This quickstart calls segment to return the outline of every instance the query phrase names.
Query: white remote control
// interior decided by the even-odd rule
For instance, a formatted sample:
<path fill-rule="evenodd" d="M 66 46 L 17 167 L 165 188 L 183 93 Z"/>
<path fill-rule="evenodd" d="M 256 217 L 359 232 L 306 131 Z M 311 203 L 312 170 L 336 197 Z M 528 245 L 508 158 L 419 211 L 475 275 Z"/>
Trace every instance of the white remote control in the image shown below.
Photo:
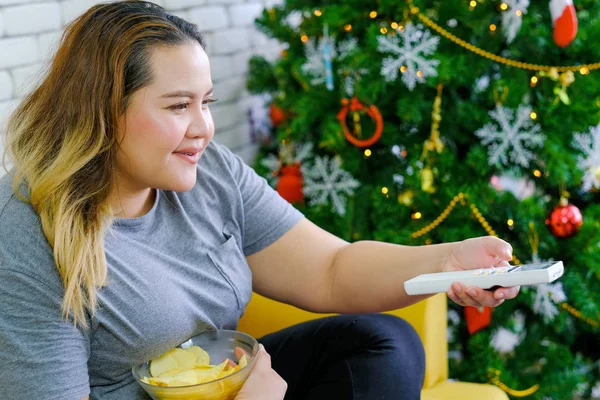
<path fill-rule="evenodd" d="M 518 265 L 471 270 L 425 274 L 420 275 L 405 282 L 405 292 L 410 295 L 431 294 L 443 292 L 447 292 L 454 282 L 460 282 L 467 286 L 474 286 L 486 289 L 493 288 L 497 286 L 506 287 L 521 285 L 533 285 L 552 282 L 559 278 L 563 275 L 564 269 L 562 261 L 550 262 Z"/>

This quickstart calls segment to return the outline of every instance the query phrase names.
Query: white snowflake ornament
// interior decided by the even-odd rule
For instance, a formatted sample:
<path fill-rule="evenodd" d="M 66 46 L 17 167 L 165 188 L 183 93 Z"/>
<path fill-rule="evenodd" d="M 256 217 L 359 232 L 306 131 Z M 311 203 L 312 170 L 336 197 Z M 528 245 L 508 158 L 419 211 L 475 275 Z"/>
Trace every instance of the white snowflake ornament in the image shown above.
<path fill-rule="evenodd" d="M 507 40 L 507 43 L 511 43 L 515 38 L 521 27 L 523 14 L 526 14 L 531 0 L 504 0 L 503 3 L 506 4 L 507 8 L 502 15 L 502 28 Z"/>
<path fill-rule="evenodd" d="M 301 24 L 302 24 L 304 17 L 302 13 L 302 12 L 296 10 L 289 13 L 289 15 L 284 19 L 284 23 L 285 23 L 293 29 L 297 31 Z"/>
<path fill-rule="evenodd" d="M 520 344 L 524 336 L 523 334 L 517 334 L 508 329 L 501 327 L 494 333 L 491 340 L 491 344 L 498 353 L 503 354 L 509 353 L 513 351 L 515 347 Z"/>
<path fill-rule="evenodd" d="M 344 59 L 348 57 L 350 55 L 357 49 L 358 49 L 358 40 L 355 38 L 350 38 L 348 39 L 343 41 L 337 44 L 337 52 L 338 56 L 340 59 Z"/>
<path fill-rule="evenodd" d="M 482 145 L 491 145 L 488 147 L 489 157 L 489 164 L 494 165 L 500 163 L 507 166 L 511 163 L 527 168 L 534 157 L 534 153 L 527 148 L 542 147 L 546 137 L 541 133 L 541 128 L 538 124 L 534 123 L 531 117 L 531 107 L 522 105 L 519 106 L 515 114 L 511 109 L 497 105 L 495 109 L 488 113 L 496 123 L 489 123 L 475 132 L 475 135 L 481 138 Z"/>
<path fill-rule="evenodd" d="M 559 311 L 556 305 L 567 300 L 566 296 L 563 290 L 562 283 L 557 283 L 553 284 L 541 284 L 536 287 L 536 295 L 533 306 L 534 312 L 543 316 L 545 322 L 551 322 L 558 315 Z"/>
<path fill-rule="evenodd" d="M 279 180 L 277 173 L 281 167 L 281 163 L 278 157 L 277 158 L 274 154 L 270 154 L 264 158 L 260 161 L 261 165 L 265 166 L 270 172 L 266 177 L 267 181 L 272 187 L 276 187 Z"/>
<path fill-rule="evenodd" d="M 590 127 L 590 133 L 575 133 L 574 135 L 573 146 L 582 151 L 583 155 L 578 156 L 578 168 L 585 172 L 583 179 L 583 190 L 587 191 L 593 188 L 600 188 L 600 182 L 599 178 L 600 174 L 600 124 L 594 127 Z"/>
<path fill-rule="evenodd" d="M 331 201 L 333 210 L 340 216 L 345 216 L 347 200 L 347 196 L 353 195 L 356 188 L 360 185 L 358 181 L 354 179 L 350 173 L 342 169 L 340 159 L 334 158 L 316 156 L 314 160 L 314 164 L 309 165 L 303 164 L 301 168 L 304 180 L 303 194 L 308 198 L 311 205 L 321 205 Z"/>
<path fill-rule="evenodd" d="M 438 76 L 436 68 L 439 64 L 439 60 L 425 58 L 425 56 L 431 55 L 436 51 L 439 41 L 439 37 L 433 35 L 420 24 L 416 25 L 409 23 L 402 28 L 399 28 L 396 35 L 385 35 L 377 37 L 378 43 L 378 51 L 385 53 L 392 53 L 392 56 L 386 57 L 383 61 L 381 69 L 381 74 L 387 82 L 395 81 L 398 76 L 398 72 L 402 70 L 402 80 L 407 87 L 412 91 L 418 82 L 425 83 L 425 78 Z"/>
<path fill-rule="evenodd" d="M 479 94 L 480 93 L 484 92 L 489 86 L 490 82 L 490 77 L 487 75 L 483 75 L 477 79 L 474 85 L 474 91 Z"/>
<path fill-rule="evenodd" d="M 327 70 L 325 57 L 324 59 L 325 50 L 328 49 L 327 53 L 333 60 L 337 55 L 334 49 L 331 38 L 327 36 L 323 38 L 317 43 L 317 41 L 313 39 L 309 39 L 306 43 L 305 49 L 307 60 L 301 68 L 303 73 L 311 77 L 310 81 L 312 85 L 317 85 L 324 84 L 326 81 Z"/>
<path fill-rule="evenodd" d="M 592 387 L 592 392 L 591 394 L 593 398 L 597 398 L 600 397 L 600 382 L 599 380 L 593 388 Z"/>

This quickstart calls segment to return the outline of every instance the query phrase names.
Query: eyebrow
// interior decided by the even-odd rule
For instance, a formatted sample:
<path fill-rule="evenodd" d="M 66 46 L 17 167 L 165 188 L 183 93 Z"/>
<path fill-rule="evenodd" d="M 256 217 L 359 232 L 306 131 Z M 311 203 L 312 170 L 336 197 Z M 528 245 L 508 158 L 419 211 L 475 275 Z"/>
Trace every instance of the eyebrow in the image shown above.
<path fill-rule="evenodd" d="M 187 97 L 192 99 L 196 97 L 194 93 L 193 92 L 185 91 L 174 91 L 176 92 L 172 92 L 159 96 L 162 98 L 172 98 Z M 212 86 L 206 93 L 205 95 L 213 94 L 212 93 L 214 88 Z"/>

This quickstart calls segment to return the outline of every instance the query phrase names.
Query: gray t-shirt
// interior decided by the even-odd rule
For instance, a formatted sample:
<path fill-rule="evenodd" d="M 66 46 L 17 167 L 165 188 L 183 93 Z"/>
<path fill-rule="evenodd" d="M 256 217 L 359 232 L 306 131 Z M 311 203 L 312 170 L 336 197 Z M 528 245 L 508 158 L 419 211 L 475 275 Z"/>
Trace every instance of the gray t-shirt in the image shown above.
<path fill-rule="evenodd" d="M 108 285 L 98 290 L 99 308 L 89 331 L 82 331 L 60 317 L 63 289 L 50 248 L 43 234 L 39 218 L 30 205 L 21 201 L 13 194 L 9 175 L 0 179 L 0 389 L 3 399 L 16 400 L 46 399 L 78 400 L 89 394 L 92 399 L 149 399 L 130 373 L 133 366 L 155 357 L 207 329 L 235 329 L 252 293 L 252 276 L 245 257 L 266 247 L 278 239 L 301 219 L 302 215 L 269 187 L 265 181 L 226 148 L 213 142 L 207 148 L 197 167 L 197 183 L 191 191 L 184 193 L 158 190 L 152 210 L 138 219 L 117 219 L 105 237 L 105 250 L 108 266 Z"/>

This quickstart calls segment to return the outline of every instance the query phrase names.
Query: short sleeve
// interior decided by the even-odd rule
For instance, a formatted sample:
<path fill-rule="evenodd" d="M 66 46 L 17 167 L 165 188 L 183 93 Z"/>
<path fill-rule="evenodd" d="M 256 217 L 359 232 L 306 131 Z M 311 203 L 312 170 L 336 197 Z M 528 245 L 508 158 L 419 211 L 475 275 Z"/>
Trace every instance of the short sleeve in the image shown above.
<path fill-rule="evenodd" d="M 303 214 L 281 197 L 267 182 L 264 178 L 260 176 L 240 158 L 222 145 L 217 145 L 229 164 L 242 196 L 244 217 L 243 232 L 243 249 L 246 256 L 264 249 L 281 237 L 303 218 Z"/>
<path fill-rule="evenodd" d="M 79 400 L 90 394 L 87 362 L 89 355 L 89 341 L 86 334 L 60 315 L 61 294 L 31 276 L 0 266 L 0 386 L 3 398 L 14 400 L 42 399 L 47 400 Z"/>

